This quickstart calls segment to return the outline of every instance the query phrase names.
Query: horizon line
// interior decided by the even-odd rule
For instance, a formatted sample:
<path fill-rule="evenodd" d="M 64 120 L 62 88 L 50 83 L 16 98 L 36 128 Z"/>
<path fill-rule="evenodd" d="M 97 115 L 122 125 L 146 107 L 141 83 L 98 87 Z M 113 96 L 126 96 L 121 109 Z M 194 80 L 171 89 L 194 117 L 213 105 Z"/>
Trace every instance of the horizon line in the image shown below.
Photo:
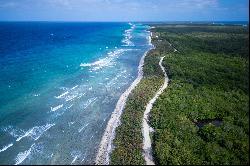
<path fill-rule="evenodd" d="M 0 20 L 0 22 L 98 22 L 96 23 L 101 22 L 114 23 L 118 22 L 116 23 L 134 22 L 148 22 L 146 23 L 150 22 L 152 23 L 165 22 L 249 22 L 249 20 L 194 20 L 196 21 L 188 20 L 176 20 L 160 21 L 88 21 L 72 20 L 73 21 L 69 20 Z"/>

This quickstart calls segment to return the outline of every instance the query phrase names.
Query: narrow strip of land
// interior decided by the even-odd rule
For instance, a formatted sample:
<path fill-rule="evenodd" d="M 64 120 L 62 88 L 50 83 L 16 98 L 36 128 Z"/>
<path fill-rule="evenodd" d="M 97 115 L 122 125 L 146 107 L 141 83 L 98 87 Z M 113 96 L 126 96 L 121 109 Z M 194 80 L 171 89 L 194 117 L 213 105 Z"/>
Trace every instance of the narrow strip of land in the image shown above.
<path fill-rule="evenodd" d="M 120 97 L 118 101 L 115 109 L 111 116 L 111 117 L 108 123 L 101 141 L 99 149 L 97 155 L 95 164 L 98 165 L 105 165 L 109 164 L 109 154 L 111 151 L 112 147 L 112 142 L 115 136 L 115 130 L 117 126 L 118 126 L 120 122 L 120 118 L 122 114 L 122 112 L 124 108 L 128 97 L 131 92 L 141 80 L 143 77 L 143 69 L 144 59 L 147 53 L 148 52 L 146 52 L 141 59 L 138 68 L 138 76 L 131 85 Z"/>
<path fill-rule="evenodd" d="M 146 164 L 147 165 L 155 165 L 154 160 L 153 162 L 152 151 L 150 135 L 151 128 L 148 123 L 148 116 L 150 112 L 151 108 L 152 110 L 153 105 L 157 99 L 163 92 L 167 87 L 168 86 L 168 82 L 169 80 L 166 72 L 164 67 L 162 66 L 162 62 L 164 58 L 165 57 L 161 57 L 160 62 L 159 60 L 159 65 L 161 68 L 164 74 L 164 83 L 161 87 L 157 92 L 154 97 L 150 100 L 146 107 L 146 109 L 144 113 L 143 120 L 143 126 L 142 130 L 143 136 L 143 153 Z"/>

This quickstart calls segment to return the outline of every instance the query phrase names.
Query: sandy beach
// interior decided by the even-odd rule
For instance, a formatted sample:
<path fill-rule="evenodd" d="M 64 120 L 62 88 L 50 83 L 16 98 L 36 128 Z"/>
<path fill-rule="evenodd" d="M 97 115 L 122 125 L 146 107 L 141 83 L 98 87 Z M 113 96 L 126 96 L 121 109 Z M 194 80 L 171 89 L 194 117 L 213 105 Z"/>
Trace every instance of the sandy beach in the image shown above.
<path fill-rule="evenodd" d="M 115 131 L 116 127 L 118 127 L 120 123 L 120 118 L 122 114 L 122 112 L 125 106 L 128 96 L 141 80 L 143 77 L 143 68 L 145 56 L 146 56 L 148 52 L 147 50 L 140 60 L 140 62 L 138 68 L 138 76 L 130 86 L 120 97 L 113 112 L 109 121 L 106 128 L 101 141 L 100 144 L 96 158 L 95 164 L 98 165 L 105 165 L 109 164 L 109 154 L 111 153 L 112 147 L 112 143 L 115 137 Z M 151 36 L 149 36 L 150 40 L 148 41 L 151 41 Z"/>

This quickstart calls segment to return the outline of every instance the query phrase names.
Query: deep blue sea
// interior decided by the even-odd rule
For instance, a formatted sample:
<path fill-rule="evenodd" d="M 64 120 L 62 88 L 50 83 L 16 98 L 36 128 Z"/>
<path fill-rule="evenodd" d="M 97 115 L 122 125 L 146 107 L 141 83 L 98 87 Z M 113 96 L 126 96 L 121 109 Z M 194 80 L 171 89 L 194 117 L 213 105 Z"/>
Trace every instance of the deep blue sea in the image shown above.
<path fill-rule="evenodd" d="M 94 164 L 96 153 L 104 130 L 120 96 L 130 85 L 137 76 L 137 69 L 140 59 L 146 51 L 150 49 L 148 26 L 137 23 L 111 23 L 43 22 L 0 22 L 0 164 Z"/>

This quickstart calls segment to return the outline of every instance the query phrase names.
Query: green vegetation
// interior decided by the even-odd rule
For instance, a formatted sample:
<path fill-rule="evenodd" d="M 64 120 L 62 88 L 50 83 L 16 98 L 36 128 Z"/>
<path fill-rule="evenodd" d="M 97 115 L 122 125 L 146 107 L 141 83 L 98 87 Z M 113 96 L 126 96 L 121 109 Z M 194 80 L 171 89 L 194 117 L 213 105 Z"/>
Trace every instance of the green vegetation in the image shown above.
<path fill-rule="evenodd" d="M 142 154 L 142 133 L 141 133 L 143 113 L 146 105 L 163 83 L 163 74 L 158 64 L 160 59 L 159 57 L 166 56 L 163 63 L 168 73 L 170 80 L 168 87 L 154 105 L 150 117 L 150 122 L 155 131 L 152 136 L 154 159 L 157 164 L 238 164 L 249 164 L 249 80 L 248 82 L 249 74 L 249 46 L 248 27 L 234 26 L 185 25 L 159 25 L 152 29 L 153 37 L 152 41 L 156 48 L 148 53 L 145 59 L 144 69 L 144 77 L 137 87 L 133 90 L 129 97 L 121 118 L 121 124 L 116 131 L 116 137 L 114 141 L 115 148 L 111 155 L 111 164 L 138 165 L 145 164 Z M 174 52 L 175 47 L 178 51 Z"/>
<path fill-rule="evenodd" d="M 164 82 L 164 76 L 162 72 L 158 63 L 160 59 L 159 56 L 158 50 L 152 50 L 146 55 L 143 69 L 144 73 L 144 77 L 141 81 L 132 92 L 129 96 L 128 100 L 127 100 L 125 108 L 121 118 L 121 124 L 116 130 L 116 137 L 114 141 L 115 148 L 112 152 L 111 159 L 111 164 L 131 165 L 132 164 L 140 165 L 144 164 L 144 159 L 142 155 L 142 143 L 143 143 L 141 130 L 142 126 L 142 120 L 146 105 L 150 99 L 154 96 L 156 92 Z M 164 48 L 171 50 L 168 43 L 168 47 Z"/>
<path fill-rule="evenodd" d="M 196 50 L 200 52 L 208 52 L 218 54 L 218 53 L 223 54 L 227 54 L 236 56 L 249 57 L 249 35 L 248 37 L 249 32 L 248 27 L 232 26 L 163 26 L 153 30 L 157 33 L 156 34 L 160 36 L 159 40 L 166 40 L 173 44 L 179 51 L 185 54 L 192 51 Z"/>
<path fill-rule="evenodd" d="M 159 53 L 166 56 L 164 63 L 171 81 L 168 87 L 155 104 L 151 112 L 150 122 L 155 131 L 153 135 L 153 146 L 155 161 L 160 164 L 249 164 L 249 82 L 248 80 L 249 76 L 248 43 L 249 45 L 248 27 L 232 26 L 183 26 L 171 25 L 158 27 L 153 30 L 158 37 L 153 40 L 156 45 L 156 51 L 159 47 Z M 168 54 L 168 48 L 165 49 L 160 43 L 165 43 L 169 41 L 179 51 L 177 52 Z M 220 124 L 216 125 L 210 122 L 215 119 L 219 120 Z M 202 127 L 197 125 L 203 121 L 207 121 Z"/>

